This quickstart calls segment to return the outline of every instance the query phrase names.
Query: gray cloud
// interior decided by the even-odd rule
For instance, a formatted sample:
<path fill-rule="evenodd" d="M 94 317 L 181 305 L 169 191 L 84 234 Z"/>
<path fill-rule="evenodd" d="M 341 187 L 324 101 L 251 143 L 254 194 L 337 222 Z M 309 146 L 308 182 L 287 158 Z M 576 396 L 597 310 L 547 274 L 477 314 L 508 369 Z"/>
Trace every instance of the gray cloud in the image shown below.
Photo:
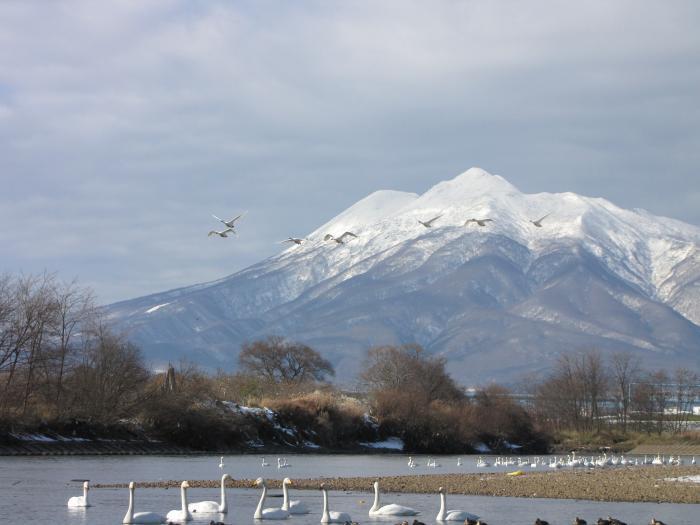
<path fill-rule="evenodd" d="M 276 240 L 306 233 L 367 193 L 384 187 L 419 192 L 474 165 L 502 175 L 524 191 L 577 191 L 700 225 L 697 169 L 700 165 L 700 34 L 697 2 L 437 2 L 161 2 L 2 2 L 0 8 L 0 233 L 4 256 L 0 271 L 54 270 L 94 287 L 104 302 L 222 277 L 277 251 Z M 206 232 L 215 225 L 209 214 L 227 215 L 249 209 L 237 240 L 207 239 Z"/>

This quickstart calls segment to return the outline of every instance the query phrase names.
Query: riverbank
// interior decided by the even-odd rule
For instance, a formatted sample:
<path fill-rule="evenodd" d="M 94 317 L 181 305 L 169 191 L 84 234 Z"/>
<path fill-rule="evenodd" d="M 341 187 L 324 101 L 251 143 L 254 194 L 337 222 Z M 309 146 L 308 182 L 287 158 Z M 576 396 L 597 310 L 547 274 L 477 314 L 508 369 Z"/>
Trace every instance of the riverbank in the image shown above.
<path fill-rule="evenodd" d="M 577 469 L 552 472 L 527 472 L 521 476 L 508 476 L 503 473 L 393 476 L 381 478 L 382 491 L 404 493 L 434 493 L 442 486 L 448 493 L 468 495 L 520 497 L 529 498 L 574 499 L 597 501 L 676 503 L 700 504 L 700 486 L 696 483 L 668 480 L 685 476 L 699 475 L 700 468 L 692 466 L 676 467 L 636 467 L 590 470 Z M 317 489 L 322 482 L 331 490 L 370 492 L 375 478 L 366 477 L 293 479 L 295 489 Z M 182 480 L 138 482 L 139 488 L 178 488 Z M 204 488 L 215 488 L 219 486 L 219 480 L 189 481 L 191 487 Z M 228 481 L 228 487 L 247 488 L 253 487 L 253 480 L 240 479 Z M 93 488 L 124 488 L 126 484 L 98 484 Z M 268 480 L 269 487 L 280 487 L 280 480 Z"/>

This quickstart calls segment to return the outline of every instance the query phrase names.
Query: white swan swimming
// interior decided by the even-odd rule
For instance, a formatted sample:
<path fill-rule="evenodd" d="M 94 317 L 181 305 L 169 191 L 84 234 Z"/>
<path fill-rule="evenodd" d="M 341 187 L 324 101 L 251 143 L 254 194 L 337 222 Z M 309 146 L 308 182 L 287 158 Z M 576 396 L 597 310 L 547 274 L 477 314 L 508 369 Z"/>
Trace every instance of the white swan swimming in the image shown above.
<path fill-rule="evenodd" d="M 374 502 L 369 511 L 369 516 L 410 516 L 417 515 L 419 512 L 412 508 L 396 504 L 391 504 L 380 506 L 379 481 L 375 481 L 373 485 L 374 487 Z"/>
<path fill-rule="evenodd" d="M 227 513 L 228 509 L 225 488 L 225 483 L 227 479 L 231 479 L 230 474 L 224 474 L 221 479 L 221 504 L 214 501 L 201 501 L 188 504 L 188 510 L 192 513 L 202 514 L 209 513 Z"/>
<path fill-rule="evenodd" d="M 262 494 L 254 514 L 254 519 L 265 520 L 278 520 L 287 519 L 289 516 L 289 512 L 280 508 L 263 508 L 267 493 L 267 487 L 263 478 L 258 478 L 255 482 L 255 486 L 262 486 Z"/>
<path fill-rule="evenodd" d="M 129 491 L 129 505 L 125 516 L 122 523 L 125 524 L 137 524 L 141 525 L 152 524 L 160 524 L 166 522 L 166 518 L 159 514 L 152 512 L 142 512 L 134 513 L 134 498 L 135 484 L 132 480 L 128 485 Z"/>
<path fill-rule="evenodd" d="M 220 459 L 220 464 L 218 465 L 220 469 L 223 469 L 225 465 L 224 464 L 224 458 L 223 455 Z"/>
<path fill-rule="evenodd" d="M 261 467 L 267 467 L 271 465 L 267 462 L 266 463 L 265 457 L 262 457 Z"/>
<path fill-rule="evenodd" d="M 325 524 L 326 523 L 343 523 L 343 524 L 347 522 L 352 523 L 352 518 L 348 513 L 335 511 L 330 511 L 329 509 L 327 492 L 324 484 L 321 484 L 320 489 L 322 491 L 323 499 L 323 503 L 322 516 L 320 522 Z"/>
<path fill-rule="evenodd" d="M 305 503 L 297 500 L 291 501 L 289 499 L 287 484 L 291 486 L 292 482 L 289 478 L 285 478 L 282 483 L 283 493 L 283 504 L 281 509 L 287 511 L 291 514 L 306 514 L 310 512 Z"/>
<path fill-rule="evenodd" d="M 181 509 L 172 510 L 167 513 L 166 517 L 169 522 L 183 522 L 190 521 L 193 519 L 191 514 L 188 508 L 186 491 L 189 486 L 188 480 L 181 483 Z"/>
<path fill-rule="evenodd" d="M 457 521 L 464 522 L 467 520 L 478 520 L 479 516 L 470 513 L 462 510 L 446 510 L 446 496 L 443 487 L 440 487 L 438 491 L 440 496 L 440 508 L 436 518 L 437 521 Z"/>
<path fill-rule="evenodd" d="M 66 506 L 74 508 L 81 507 L 90 507 L 91 505 L 89 502 L 88 497 L 89 485 L 88 481 L 84 481 L 83 486 L 83 496 L 77 496 L 71 497 L 68 501 Z"/>

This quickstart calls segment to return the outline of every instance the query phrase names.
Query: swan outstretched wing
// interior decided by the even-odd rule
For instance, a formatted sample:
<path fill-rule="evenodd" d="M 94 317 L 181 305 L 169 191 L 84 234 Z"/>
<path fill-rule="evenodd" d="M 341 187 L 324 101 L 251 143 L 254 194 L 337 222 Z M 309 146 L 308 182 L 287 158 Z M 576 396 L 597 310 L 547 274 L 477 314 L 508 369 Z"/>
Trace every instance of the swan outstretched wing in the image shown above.
<path fill-rule="evenodd" d="M 346 237 L 349 237 L 355 238 L 359 237 L 355 234 L 349 231 L 346 231 L 337 239 L 342 242 Z"/>

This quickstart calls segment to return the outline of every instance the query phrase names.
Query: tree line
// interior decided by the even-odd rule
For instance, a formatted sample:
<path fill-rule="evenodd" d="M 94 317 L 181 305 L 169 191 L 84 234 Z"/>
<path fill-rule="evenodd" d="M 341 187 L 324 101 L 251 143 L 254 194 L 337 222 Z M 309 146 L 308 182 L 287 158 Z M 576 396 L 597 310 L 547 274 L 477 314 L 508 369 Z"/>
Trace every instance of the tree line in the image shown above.
<path fill-rule="evenodd" d="M 665 432 L 679 433 L 688 429 L 694 403 L 700 396 L 700 378 L 697 372 L 686 368 L 678 368 L 672 372 L 664 370 L 644 370 L 638 357 L 628 352 L 617 352 L 605 357 L 596 349 L 560 355 L 551 370 L 542 380 L 530 382 L 527 390 L 532 396 L 529 409 L 540 424 L 555 432 L 570 430 L 581 432 L 600 432 L 607 429 L 618 429 L 624 432 L 633 431 L 659 434 Z"/>
<path fill-rule="evenodd" d="M 322 446 L 341 447 L 366 439 L 367 416 L 376 421 L 380 436 L 401 436 L 410 451 L 467 453 L 482 444 L 505 451 L 515 443 L 532 451 L 544 451 L 553 434 L 566 430 L 599 432 L 612 426 L 646 432 L 680 432 L 687 428 L 690 406 L 698 394 L 698 374 L 682 368 L 671 374 L 661 371 L 644 371 L 632 354 L 614 353 L 606 360 L 596 351 L 562 355 L 548 374 L 538 381 L 529 380 L 525 401 L 501 385 L 488 385 L 470 395 L 447 373 L 445 360 L 416 345 L 382 346 L 367 350 L 358 380 L 363 396 L 349 396 L 331 382 L 336 372 L 331 363 L 311 347 L 276 335 L 247 343 L 240 348 L 237 373 L 205 372 L 192 363 L 181 362 L 157 372 L 148 368 L 139 349 L 111 328 L 95 304 L 91 290 L 74 282 L 61 281 L 51 274 L 25 276 L 0 275 L 0 430 L 14 426 L 84 424 L 92 426 L 141 428 L 157 438 L 199 448 L 234 444 L 259 438 L 264 430 L 252 428 L 248 420 L 231 414 L 226 402 L 273 408 L 291 424 L 313 429 Z"/>

